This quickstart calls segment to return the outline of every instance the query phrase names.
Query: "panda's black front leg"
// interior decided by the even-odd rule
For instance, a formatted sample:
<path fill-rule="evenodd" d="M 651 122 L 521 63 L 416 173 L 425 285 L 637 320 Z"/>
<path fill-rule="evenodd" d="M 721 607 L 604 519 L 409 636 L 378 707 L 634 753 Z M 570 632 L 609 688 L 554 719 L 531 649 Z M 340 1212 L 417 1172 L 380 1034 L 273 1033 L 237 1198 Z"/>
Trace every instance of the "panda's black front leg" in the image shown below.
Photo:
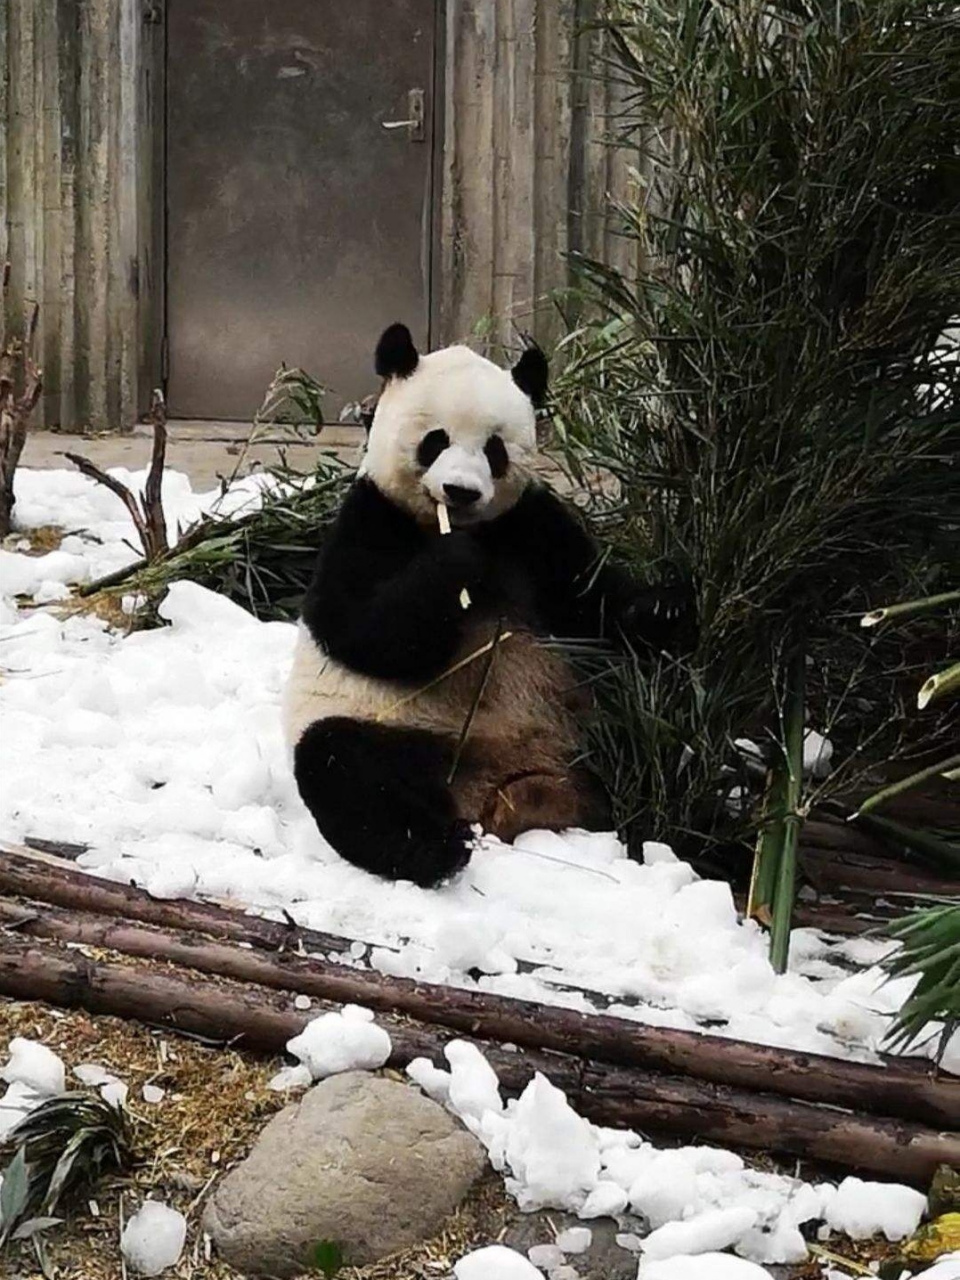
<path fill-rule="evenodd" d="M 316 722 L 306 731 L 295 748 L 294 769 L 299 792 L 322 834 L 343 858 L 366 871 L 391 880 L 406 879 L 430 888 L 454 875 L 468 862 L 471 853 L 469 825 L 458 818 L 447 781 L 453 752 L 445 740 L 430 732 L 336 717 Z"/>
<path fill-rule="evenodd" d="M 599 549 L 576 511 L 546 487 L 531 487 L 514 509 L 499 521 L 492 535 L 509 553 L 526 561 L 528 577 L 535 590 L 539 615 L 547 629 L 555 636 L 572 639 L 604 639 L 615 642 L 626 641 L 632 648 L 677 651 L 690 647 L 694 629 L 695 601 L 691 586 L 680 582 L 641 587 L 625 572 L 602 561 Z"/>
<path fill-rule="evenodd" d="M 460 643 L 465 619 L 459 596 L 465 587 L 475 596 L 484 576 L 485 562 L 479 542 L 466 531 L 455 531 L 448 537 L 424 534 L 412 521 L 393 510 L 371 486 L 357 485 L 336 523 L 321 557 L 303 608 L 303 619 L 315 640 L 328 655 L 355 671 L 379 679 L 411 682 L 432 679 L 450 663 Z"/>

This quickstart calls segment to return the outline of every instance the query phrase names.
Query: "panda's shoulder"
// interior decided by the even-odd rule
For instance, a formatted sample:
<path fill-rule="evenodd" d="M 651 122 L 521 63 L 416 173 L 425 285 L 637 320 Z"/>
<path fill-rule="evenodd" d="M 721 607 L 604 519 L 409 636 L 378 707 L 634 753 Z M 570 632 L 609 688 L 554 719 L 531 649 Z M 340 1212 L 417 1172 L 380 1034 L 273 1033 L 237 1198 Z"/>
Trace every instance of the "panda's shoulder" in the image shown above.
<path fill-rule="evenodd" d="M 558 525 L 579 522 L 575 508 L 546 483 L 539 480 L 533 480 L 528 484 L 519 500 L 502 519 L 502 532 L 510 537 L 519 539 L 531 534 L 553 531 Z"/>
<path fill-rule="evenodd" d="M 359 545 L 382 545 L 385 541 L 414 534 L 416 530 L 415 521 L 384 493 L 379 488 L 373 480 L 361 475 L 355 480 L 341 506 L 333 531 L 336 540 Z"/>

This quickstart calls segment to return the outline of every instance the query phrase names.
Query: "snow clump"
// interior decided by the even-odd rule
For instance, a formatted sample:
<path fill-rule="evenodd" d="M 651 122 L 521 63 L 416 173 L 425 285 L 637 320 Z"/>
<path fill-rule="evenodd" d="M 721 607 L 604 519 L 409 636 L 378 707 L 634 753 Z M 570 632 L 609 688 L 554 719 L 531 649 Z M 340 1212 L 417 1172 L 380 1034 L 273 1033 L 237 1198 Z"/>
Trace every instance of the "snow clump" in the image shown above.
<path fill-rule="evenodd" d="M 475 1251 L 461 1259 L 454 1267 L 455 1280 L 544 1280 L 543 1273 L 520 1253 L 501 1245 L 493 1245 Z"/>
<path fill-rule="evenodd" d="M 596 1127 L 575 1112 L 563 1092 L 538 1073 L 517 1100 L 502 1102 L 496 1074 L 476 1047 L 456 1040 L 445 1047 L 448 1072 L 420 1058 L 409 1065 L 408 1074 L 463 1122 L 486 1147 L 492 1166 L 504 1175 L 506 1188 L 522 1210 L 556 1209 L 588 1219 L 630 1211 L 646 1220 L 651 1234 L 623 1245 L 641 1254 L 639 1280 L 743 1280 L 768 1274 L 758 1264 L 798 1263 L 808 1256 L 801 1226 L 814 1221 L 862 1238 L 881 1230 L 892 1241 L 914 1232 L 926 1204 L 923 1196 L 907 1187 L 845 1179 L 840 1188 L 749 1168 L 738 1154 L 704 1145 L 660 1150 L 633 1132 Z M 573 1228 L 520 1262 L 543 1267 L 552 1279 L 558 1254 L 575 1254 L 590 1247 L 588 1228 Z M 521 1265 L 497 1255 L 505 1268 Z M 457 1280 L 469 1280 L 474 1273 L 466 1270 Z M 520 1269 L 515 1272 L 518 1278 L 531 1274 Z"/>
<path fill-rule="evenodd" d="M 60 1057 L 42 1043 L 17 1036 L 9 1042 L 10 1060 L 0 1071 L 0 1077 L 10 1084 L 19 1083 L 41 1095 L 50 1096 L 65 1092 L 65 1067 Z"/>
<path fill-rule="evenodd" d="M 374 1023 L 374 1015 L 371 1010 L 355 1005 L 347 1005 L 339 1012 L 322 1014 L 308 1023 L 301 1033 L 288 1042 L 287 1049 L 308 1070 L 313 1080 L 321 1080 L 339 1073 L 355 1070 L 375 1070 L 385 1065 L 393 1049 L 388 1033 Z"/>
<path fill-rule="evenodd" d="M 148 1200 L 128 1221 L 121 1236 L 121 1252 L 128 1265 L 141 1276 L 156 1277 L 179 1261 L 186 1238 L 186 1218 L 176 1210 L 157 1201 Z"/>

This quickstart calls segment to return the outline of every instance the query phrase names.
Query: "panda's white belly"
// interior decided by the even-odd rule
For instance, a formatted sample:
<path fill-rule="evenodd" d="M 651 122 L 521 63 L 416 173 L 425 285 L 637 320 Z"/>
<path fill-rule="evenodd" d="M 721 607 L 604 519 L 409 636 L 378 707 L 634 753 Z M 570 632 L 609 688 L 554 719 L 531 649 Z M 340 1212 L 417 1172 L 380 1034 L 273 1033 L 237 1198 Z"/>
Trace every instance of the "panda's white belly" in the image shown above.
<path fill-rule="evenodd" d="M 294 746 L 311 723 L 334 716 L 427 730 L 453 736 L 459 735 L 472 708 L 487 661 L 486 653 L 463 662 L 490 641 L 495 627 L 481 625 L 468 636 L 446 675 L 417 687 L 381 680 L 355 673 L 320 650 L 301 621 L 292 667 L 284 695 L 283 712 L 285 737 Z M 565 740 L 572 735 L 573 724 L 567 698 L 573 681 L 566 663 L 527 633 L 510 637 L 499 646 L 471 732 L 493 738 L 546 732 Z"/>

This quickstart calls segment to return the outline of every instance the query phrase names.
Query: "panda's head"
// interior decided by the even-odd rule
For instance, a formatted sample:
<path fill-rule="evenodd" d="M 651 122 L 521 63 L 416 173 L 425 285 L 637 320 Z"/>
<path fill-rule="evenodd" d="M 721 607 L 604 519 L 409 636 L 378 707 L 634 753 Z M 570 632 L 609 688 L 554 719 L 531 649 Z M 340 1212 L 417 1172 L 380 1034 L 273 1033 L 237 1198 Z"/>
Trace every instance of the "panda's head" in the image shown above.
<path fill-rule="evenodd" d="M 508 372 L 464 346 L 453 346 L 420 356 L 405 325 L 396 324 L 385 330 L 376 349 L 376 371 L 385 382 L 372 420 L 362 472 L 388 497 L 423 523 L 436 523 L 438 502 L 446 504 L 453 524 L 467 525 L 496 518 L 517 503 L 530 479 L 528 464 L 536 450 L 536 408 L 545 398 L 548 362 L 540 349 L 530 346 Z"/>

